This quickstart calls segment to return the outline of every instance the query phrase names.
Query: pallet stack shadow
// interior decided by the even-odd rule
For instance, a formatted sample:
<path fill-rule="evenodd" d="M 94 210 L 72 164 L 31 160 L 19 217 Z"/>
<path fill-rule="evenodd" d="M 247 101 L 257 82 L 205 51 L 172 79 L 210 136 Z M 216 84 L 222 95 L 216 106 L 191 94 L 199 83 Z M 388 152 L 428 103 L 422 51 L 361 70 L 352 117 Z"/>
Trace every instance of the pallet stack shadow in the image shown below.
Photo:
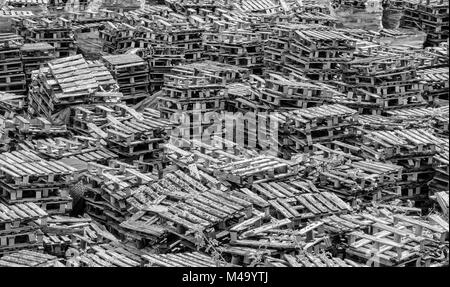
<path fill-rule="evenodd" d="M 71 21 L 62 17 L 58 18 L 43 18 L 23 19 L 18 19 L 15 24 L 16 34 L 23 36 L 27 43 L 32 43 L 45 42 L 51 45 L 55 48 L 55 56 L 56 58 L 72 56 L 76 54 L 77 47 L 73 38 L 72 31 Z"/>
<path fill-rule="evenodd" d="M 135 104 L 142 100 L 149 95 L 149 70 L 148 63 L 138 56 L 133 54 L 124 54 L 120 55 L 103 56 L 102 61 L 113 76 L 119 86 L 119 90 L 123 95 L 122 100 L 129 104 Z"/>
<path fill-rule="evenodd" d="M 116 102 L 123 96 L 117 90 L 118 88 L 117 83 L 107 69 L 100 62 L 88 62 L 80 55 L 75 56 L 56 59 L 49 62 L 32 76 L 32 82 L 28 93 L 29 105 L 29 113 L 36 114 L 49 118 L 54 114 L 68 107 L 78 104 Z"/>
<path fill-rule="evenodd" d="M 405 27 L 418 29 L 427 33 L 427 45 L 436 46 L 440 43 L 446 41 L 449 36 L 449 0 L 405 0 L 404 5 L 403 16 L 401 20 L 401 27 Z"/>
<path fill-rule="evenodd" d="M 64 214 L 72 209 L 72 200 L 68 193 L 68 188 L 77 178 L 78 174 L 78 170 L 58 160 L 54 161 L 48 161 L 43 159 L 29 151 L 16 151 L 0 154 L 0 162 L 3 175 L 1 180 L 2 200 L 9 204 L 24 203 L 33 203 L 40 207 L 49 214 Z"/>
<path fill-rule="evenodd" d="M 23 45 L 23 41 L 22 37 L 8 33 L 0 33 L 0 91 L 22 95 L 26 93 L 26 82 L 23 64 L 21 58 L 21 48 Z"/>

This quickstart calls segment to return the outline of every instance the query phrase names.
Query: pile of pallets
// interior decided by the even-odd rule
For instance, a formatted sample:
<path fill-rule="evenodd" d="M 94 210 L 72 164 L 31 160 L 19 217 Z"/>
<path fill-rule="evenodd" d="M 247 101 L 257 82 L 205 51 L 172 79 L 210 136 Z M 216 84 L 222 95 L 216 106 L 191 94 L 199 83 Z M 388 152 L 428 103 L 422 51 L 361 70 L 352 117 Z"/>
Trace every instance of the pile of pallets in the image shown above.
<path fill-rule="evenodd" d="M 28 95 L 29 107 L 30 114 L 38 114 L 48 118 L 53 114 L 66 108 L 78 104 L 93 103 L 116 102 L 121 98 L 121 94 L 116 92 L 118 88 L 116 83 L 106 68 L 97 62 L 88 62 L 80 55 L 56 59 L 49 62 L 33 76 Z"/>
<path fill-rule="evenodd" d="M 7 120 L 16 114 L 20 114 L 26 107 L 26 96 L 22 95 L 18 95 L 4 92 L 0 92 L 0 115 L 5 117 Z"/>
<path fill-rule="evenodd" d="M 0 33 L 0 91 L 21 95 L 26 94 L 26 82 L 23 64 L 21 58 L 21 48 L 23 45 L 23 38 L 15 34 L 7 33 Z"/>
<path fill-rule="evenodd" d="M 326 145 L 329 145 L 332 141 L 352 137 L 357 133 L 354 125 L 357 119 L 357 111 L 339 104 L 335 104 L 303 109 L 298 109 L 280 113 L 279 116 L 281 121 L 280 126 L 285 126 L 285 128 L 280 128 L 280 131 L 288 131 L 279 136 L 283 149 L 287 149 L 295 152 L 301 151 L 306 152 L 314 150 L 314 144 L 318 143 Z"/>
<path fill-rule="evenodd" d="M 429 103 L 434 105 L 439 104 L 440 100 L 449 101 L 449 71 L 448 67 L 422 69 L 417 71 L 418 77 L 420 77 L 422 84 L 422 88 L 424 92 L 423 96 L 427 101 Z"/>
<path fill-rule="evenodd" d="M 183 17 L 178 17 L 172 16 L 158 21 L 156 17 L 153 21 L 151 20 L 143 19 L 144 23 L 144 27 L 148 29 L 153 40 L 153 43 L 157 44 L 184 48 L 185 57 L 186 61 L 191 62 L 202 59 L 203 45 L 203 34 L 205 30 L 204 28 L 194 26 Z"/>
<path fill-rule="evenodd" d="M 0 182 L 2 192 L 1 199 L 11 204 L 18 203 L 33 203 L 39 206 L 50 214 L 60 214 L 64 213 L 72 208 L 72 200 L 68 192 L 68 187 L 78 179 L 78 170 L 60 160 L 52 161 L 45 160 L 33 153 L 28 151 L 23 150 L 21 151 L 8 152 L 0 154 L 0 168 L 2 171 Z"/>
<path fill-rule="evenodd" d="M 104 64 L 113 76 L 120 88 L 119 91 L 125 96 L 121 99 L 130 104 L 135 104 L 148 96 L 149 76 L 149 68 L 148 63 L 138 56 L 133 54 L 125 54 L 121 55 L 102 56 L 102 60 Z"/>
<path fill-rule="evenodd" d="M 417 129 L 399 130 L 389 131 L 364 131 L 360 147 L 365 158 L 392 163 L 403 167 L 402 176 L 402 180 L 398 183 L 401 189 L 403 198 L 412 198 L 420 200 L 420 197 L 427 193 L 428 184 L 433 178 L 434 173 L 433 162 L 433 158 L 437 152 L 437 147 L 446 143 L 441 139 L 436 137 L 431 131 L 424 129 Z"/>
<path fill-rule="evenodd" d="M 43 42 L 39 42 L 37 43 L 27 43 L 22 46 L 21 49 L 22 60 L 27 81 L 28 85 L 31 81 L 31 77 L 32 71 L 37 70 L 44 67 L 45 64 L 51 60 L 55 59 L 55 48 L 51 45 L 47 43 Z"/>
<path fill-rule="evenodd" d="M 54 137 L 54 138 L 38 139 L 24 142 L 24 144 L 31 149 L 37 151 L 42 157 L 52 159 L 61 159 L 65 158 L 78 160 L 86 163 L 91 161 L 106 164 L 111 159 L 117 158 L 117 155 L 102 146 L 96 138 L 79 137 L 77 136 L 73 138 Z"/>
<path fill-rule="evenodd" d="M 294 74 L 292 74 L 288 77 L 282 76 L 277 74 L 269 73 L 265 78 L 256 77 L 252 75 L 250 83 L 252 86 L 252 91 L 250 100 L 254 102 L 258 102 L 268 107 L 273 111 L 279 111 L 313 107 L 333 102 L 334 96 L 341 94 L 334 90 L 333 87 L 323 84 L 317 81 L 312 81 L 307 78 Z"/>
<path fill-rule="evenodd" d="M 158 108 L 162 117 L 178 123 L 182 119 L 179 116 L 187 117 L 187 121 L 181 122 L 178 128 L 183 134 L 187 132 L 186 136 L 191 137 L 195 134 L 201 135 L 204 129 L 208 127 L 211 123 L 203 119 L 206 114 L 215 112 L 219 113 L 224 110 L 226 99 L 226 94 L 225 85 L 226 79 L 221 76 L 212 75 L 209 73 L 200 71 L 189 67 L 185 68 L 183 66 L 172 69 L 172 74 L 165 75 L 164 85 L 162 89 L 164 95 L 158 98 Z M 192 133 L 190 129 L 195 126 L 196 128 Z"/>
<path fill-rule="evenodd" d="M 437 147 L 438 153 L 434 156 L 435 168 L 435 174 L 433 179 L 430 185 L 431 191 L 436 191 L 449 190 L 450 186 L 450 182 L 449 177 L 450 173 L 449 160 L 449 143 L 448 141 L 441 146 Z"/>
<path fill-rule="evenodd" d="M 40 18 L 26 19 L 19 19 L 16 25 L 16 33 L 23 36 L 26 41 L 32 43 L 45 42 L 51 45 L 55 48 L 55 54 L 56 58 L 63 57 L 75 56 L 77 47 L 72 36 L 72 32 L 71 21 L 62 17 L 58 18 L 52 18 L 38 17 Z"/>
<path fill-rule="evenodd" d="M 75 107 L 70 128 L 75 131 L 91 138 L 100 140 L 100 144 L 96 143 L 98 150 L 107 149 L 107 154 L 118 154 L 124 162 L 135 164 L 141 169 L 157 172 L 162 169 L 162 146 L 172 126 L 169 122 L 160 118 L 151 109 L 145 109 L 143 113 L 139 112 L 123 104 L 114 104 L 109 106 L 103 105 L 95 105 L 80 107 Z"/>
<path fill-rule="evenodd" d="M 123 237 L 125 234 L 123 230 L 119 225 L 123 222 L 128 214 L 127 209 L 131 206 L 127 203 L 127 199 L 133 196 L 133 191 L 138 187 L 154 181 L 152 174 L 142 173 L 133 166 L 115 160 L 111 160 L 108 166 L 99 164 L 94 162 L 89 162 L 87 170 L 82 176 L 86 190 L 83 196 L 86 206 L 86 213 L 95 220 L 105 224 L 112 233 Z M 161 232 L 157 237 L 163 234 Z"/>
<path fill-rule="evenodd" d="M 270 68 L 287 73 L 295 72 L 298 74 L 306 76 L 311 79 L 323 81 L 332 80 L 337 80 L 342 76 L 343 68 L 342 64 L 349 62 L 352 58 L 355 47 L 356 40 L 350 37 L 344 35 L 338 31 L 325 26 L 313 25 L 313 27 L 303 24 L 281 24 L 274 27 L 273 32 L 265 49 L 265 62 Z"/>
<path fill-rule="evenodd" d="M 120 23 L 106 22 L 103 29 L 99 29 L 99 36 L 103 43 L 102 48 L 103 51 L 111 54 L 123 52 L 131 48 L 135 48 L 137 40 L 135 39 L 134 34 L 135 28 L 130 25 L 126 23 Z"/>
<path fill-rule="evenodd" d="M 346 64 L 344 82 L 351 85 L 347 97 L 353 100 L 346 104 L 357 109 L 360 113 L 375 114 L 382 114 L 390 110 L 426 106 L 427 102 L 422 95 L 413 58 L 408 56 L 394 55 L 382 55 L 356 59 Z"/>
<path fill-rule="evenodd" d="M 66 257 L 70 262 L 70 256 L 74 250 L 77 252 L 85 250 L 93 246 L 100 244 L 119 241 L 116 237 L 106 230 L 104 226 L 96 222 L 87 216 L 83 217 L 71 217 L 54 215 L 47 218 L 47 226 L 41 229 L 44 233 L 43 242 L 44 251 L 48 254 L 60 257 Z"/>
<path fill-rule="evenodd" d="M 401 20 L 401 26 L 419 29 L 427 33 L 427 44 L 434 46 L 438 45 L 438 44 L 447 40 L 449 35 L 448 31 L 449 25 L 449 4 L 448 0 L 405 0 L 404 5 L 403 16 Z"/>
<path fill-rule="evenodd" d="M 210 60 L 242 67 L 249 69 L 252 74 L 262 74 L 263 66 L 263 45 L 261 35 L 250 30 L 232 29 L 231 30 L 204 32 L 205 45 L 205 54 Z"/>
<path fill-rule="evenodd" d="M 398 185 L 402 179 L 402 167 L 393 164 L 369 161 L 353 161 L 352 163 L 330 168 L 325 167 L 323 171 L 320 171 L 321 186 L 334 193 L 351 202 L 357 198 L 365 202 L 372 200 L 376 201 L 395 198 L 399 196 L 400 192 Z"/>
<path fill-rule="evenodd" d="M 24 203 L 20 203 L 9 205 L 0 202 L 0 255 L 16 252 L 22 249 L 38 249 L 42 244 L 42 234 L 41 227 L 45 226 L 48 214 L 32 202 Z"/>
<path fill-rule="evenodd" d="M 170 73 L 171 69 L 174 67 L 184 63 L 185 56 L 184 55 L 184 50 L 183 48 L 167 46 L 155 46 L 150 49 L 150 53 L 143 57 L 147 61 L 149 65 L 149 88 L 150 94 L 159 91 L 162 87 L 164 83 L 164 75 Z"/>
<path fill-rule="evenodd" d="M 23 148 L 23 141 L 39 139 L 45 137 L 51 138 L 59 136 L 68 136 L 68 131 L 66 125 L 50 121 L 43 117 L 30 118 L 17 115 L 11 122 L 14 128 L 13 138 L 18 142 L 18 147 Z"/>
<path fill-rule="evenodd" d="M 444 246 L 446 238 L 448 235 L 448 227 L 442 226 L 431 221 L 420 219 L 410 216 L 390 213 L 385 211 L 385 215 L 374 217 L 367 217 L 371 222 L 368 232 L 356 231 L 347 234 L 349 247 L 345 253 L 352 259 L 365 262 L 370 266 L 430 266 L 432 259 L 432 253 L 442 253 L 441 246 Z"/>

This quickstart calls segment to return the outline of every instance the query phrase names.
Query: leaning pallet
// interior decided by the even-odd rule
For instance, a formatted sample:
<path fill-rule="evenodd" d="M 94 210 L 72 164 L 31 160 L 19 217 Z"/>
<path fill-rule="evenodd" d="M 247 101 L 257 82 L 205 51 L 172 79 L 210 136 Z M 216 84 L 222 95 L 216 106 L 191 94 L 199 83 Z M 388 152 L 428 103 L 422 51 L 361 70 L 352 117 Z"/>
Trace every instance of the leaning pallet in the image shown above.
<path fill-rule="evenodd" d="M 63 58 L 53 60 L 47 63 L 45 67 L 36 72 L 33 76 L 28 95 L 29 103 L 29 112 L 33 114 L 39 114 L 45 117 L 50 118 L 53 114 L 73 105 L 77 104 L 92 103 L 116 102 L 121 99 L 121 94 L 117 93 L 117 83 L 111 78 L 111 74 L 102 66 L 95 62 L 88 62 L 80 55 Z M 75 71 L 79 74 L 74 76 Z"/>

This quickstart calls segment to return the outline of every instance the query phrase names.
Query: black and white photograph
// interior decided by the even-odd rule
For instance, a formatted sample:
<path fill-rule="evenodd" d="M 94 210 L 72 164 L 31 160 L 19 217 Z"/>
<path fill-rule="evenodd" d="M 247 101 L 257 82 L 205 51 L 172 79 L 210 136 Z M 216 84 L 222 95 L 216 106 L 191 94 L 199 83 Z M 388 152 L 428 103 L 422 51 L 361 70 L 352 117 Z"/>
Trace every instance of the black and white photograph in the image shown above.
<path fill-rule="evenodd" d="M 379 267 L 440 269 L 449 266 L 449 0 L 0 0 L 0 268 L 0 272 L 26 267 L 54 267 L 72 271 L 94 267 L 128 267 L 173 281 L 181 286 L 295 286 L 278 283 L 279 277 L 302 276 L 303 270 L 322 270 L 315 278 L 339 279 L 335 269 L 375 270 Z"/>

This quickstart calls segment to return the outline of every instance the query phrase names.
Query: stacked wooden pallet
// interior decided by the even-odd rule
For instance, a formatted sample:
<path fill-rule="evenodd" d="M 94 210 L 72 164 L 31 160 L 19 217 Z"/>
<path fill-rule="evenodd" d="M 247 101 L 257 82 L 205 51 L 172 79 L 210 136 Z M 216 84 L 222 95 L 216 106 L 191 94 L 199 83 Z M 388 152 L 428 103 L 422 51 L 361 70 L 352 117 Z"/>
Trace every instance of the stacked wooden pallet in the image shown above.
<path fill-rule="evenodd" d="M 102 51 L 109 53 L 118 53 L 123 52 L 131 48 L 135 48 L 136 45 L 134 35 L 135 28 L 130 25 L 126 23 L 120 23 L 106 22 L 104 28 L 99 30 L 99 36 L 103 43 Z"/>
<path fill-rule="evenodd" d="M 148 62 L 149 66 L 149 79 L 150 85 L 149 89 L 151 93 L 159 91 L 162 87 L 164 83 L 164 75 L 170 73 L 172 68 L 179 65 L 183 63 L 185 58 L 183 48 L 166 46 L 157 46 L 152 47 L 151 52 L 143 58 Z"/>
<path fill-rule="evenodd" d="M 404 3 L 404 15 L 401 20 L 401 26 L 406 27 L 417 28 L 427 33 L 428 36 L 427 43 L 434 46 L 448 39 L 449 15 L 449 5 L 448 0 L 406 0 Z"/>
<path fill-rule="evenodd" d="M 22 95 L 18 95 L 4 92 L 0 92 L 0 111 L 1 111 L 0 115 L 5 117 L 7 119 L 11 118 L 12 116 L 16 114 L 20 114 L 26 107 L 26 97 Z"/>
<path fill-rule="evenodd" d="M 96 138 L 77 137 L 71 138 L 70 139 L 61 137 L 50 138 L 27 141 L 24 144 L 36 151 L 44 158 L 57 159 L 67 158 L 72 159 L 77 159 L 86 163 L 91 161 L 106 164 L 111 159 L 117 158 L 117 155 L 100 145 Z"/>
<path fill-rule="evenodd" d="M 389 199 L 398 197 L 400 192 L 398 185 L 402 179 L 402 167 L 397 165 L 385 163 L 368 161 L 355 161 L 350 164 L 343 165 L 324 170 L 320 172 L 322 182 L 321 186 L 350 201 L 357 199 L 363 200 L 364 202 L 374 200 L 376 201 Z"/>
<path fill-rule="evenodd" d="M 430 186 L 432 192 L 445 190 L 449 190 L 450 186 L 450 182 L 449 177 L 450 173 L 449 160 L 449 141 L 442 145 L 437 148 L 438 152 L 434 157 L 435 167 L 435 174 Z"/>
<path fill-rule="evenodd" d="M 104 66 L 97 62 L 88 62 L 80 55 L 63 58 L 53 60 L 47 63 L 45 67 L 39 70 L 33 78 L 28 95 L 29 105 L 29 112 L 33 114 L 39 114 L 48 118 L 53 114 L 63 109 L 77 104 L 92 103 L 116 102 L 121 98 L 121 94 L 117 93 L 117 84 Z"/>
<path fill-rule="evenodd" d="M 149 68 L 148 63 L 144 61 L 141 57 L 131 54 L 125 54 L 121 55 L 102 56 L 102 60 L 104 64 L 114 77 L 120 87 L 119 91 L 124 95 L 123 99 L 126 103 L 135 104 L 148 96 L 149 76 Z"/>
<path fill-rule="evenodd" d="M 280 113 L 281 125 L 285 126 L 288 132 L 279 136 L 282 141 L 282 146 L 287 149 L 291 149 L 296 152 L 301 151 L 309 151 L 314 150 L 313 144 L 318 143 L 327 144 L 334 140 L 337 140 L 353 136 L 356 132 L 354 124 L 357 119 L 357 111 L 338 104 L 333 105 L 325 105 L 311 108 L 294 110 L 287 112 Z"/>
<path fill-rule="evenodd" d="M 86 191 L 83 196 L 86 203 L 86 211 L 89 216 L 98 221 L 104 224 L 108 227 L 110 232 L 124 236 L 124 231 L 119 226 L 125 219 L 129 205 L 126 200 L 131 197 L 134 190 L 138 187 L 153 181 L 153 175 L 139 172 L 135 167 L 119 161 L 113 160 L 109 162 L 109 166 L 98 164 L 94 162 L 89 162 L 87 172 L 83 174 L 82 179 L 86 188 Z"/>
<path fill-rule="evenodd" d="M 438 146 L 446 143 L 441 139 L 436 137 L 429 130 L 421 129 L 409 129 L 407 130 L 379 131 L 367 131 L 363 134 L 363 138 L 360 146 L 364 157 L 385 162 L 389 162 L 403 167 L 402 180 L 398 183 L 402 191 L 402 196 L 411 198 L 420 199 L 419 196 L 427 193 L 427 185 L 434 175 L 433 162 L 433 158 L 436 154 Z"/>
<path fill-rule="evenodd" d="M 42 232 L 40 228 L 46 225 L 46 217 L 49 215 L 35 204 L 31 202 L 27 203 L 20 203 L 9 205 L 0 202 L 0 254 L 12 253 L 20 250 L 21 249 L 36 249 L 42 245 Z"/>
<path fill-rule="evenodd" d="M 147 204 L 142 213 L 136 213 L 134 217 L 123 223 L 124 228 L 131 224 L 138 227 L 139 220 L 142 227 L 145 223 L 149 228 L 151 223 L 155 224 L 166 231 L 194 244 L 199 233 L 211 238 L 215 238 L 220 232 L 230 227 L 228 226 L 237 220 L 250 217 L 252 213 L 252 203 L 244 199 L 206 186 L 192 174 L 190 175 L 179 170 L 175 172 L 167 174 L 165 178 L 149 186 L 150 188 L 149 192 L 153 191 L 160 195 L 153 204 Z M 143 216 L 156 216 L 156 220 L 144 220 Z"/>
<path fill-rule="evenodd" d="M 72 208 L 72 200 L 68 193 L 68 186 L 78 179 L 78 170 L 60 160 L 56 161 L 47 161 L 28 151 L 1 153 L 0 157 L 0 162 L 2 173 L 0 183 L 2 191 L 2 200 L 11 203 L 33 203 L 39 206 L 48 213 L 59 214 L 64 213 Z"/>
<path fill-rule="evenodd" d="M 24 66 L 24 70 L 28 85 L 31 81 L 31 77 L 32 71 L 37 70 L 44 67 L 45 64 L 51 60 L 55 59 L 55 48 L 51 45 L 47 43 L 43 42 L 36 43 L 28 43 L 24 44 L 21 48 L 22 60 Z"/>
<path fill-rule="evenodd" d="M 424 127 L 433 128 L 436 135 L 444 136 L 448 135 L 448 123 L 449 119 L 448 114 L 448 105 L 437 108 L 417 108 L 409 109 L 395 110 L 387 112 L 389 117 L 386 119 L 390 120 L 393 119 L 404 122 L 411 123 L 409 127 Z M 420 122 L 416 121 L 420 118 Z"/>
<path fill-rule="evenodd" d="M 0 33 L 0 91 L 21 95 L 26 94 L 26 83 L 23 64 L 21 60 L 21 54 L 20 50 L 23 45 L 23 39 L 19 35 L 8 33 Z"/>
<path fill-rule="evenodd" d="M 76 46 L 72 35 L 71 21 L 64 18 L 43 18 L 26 19 L 22 19 L 17 23 L 16 32 L 24 37 L 27 42 L 36 43 L 41 42 L 45 42 L 51 45 L 55 48 L 55 57 L 63 57 L 74 56 L 76 53 Z"/>
<path fill-rule="evenodd" d="M 189 138 L 195 134 L 200 135 L 211 123 L 203 119 L 205 114 L 223 111 L 226 99 L 225 84 L 226 79 L 220 76 L 212 75 L 209 73 L 196 70 L 189 67 L 184 69 L 182 65 L 180 68 L 172 69 L 172 73 L 165 76 L 165 81 L 162 90 L 164 95 L 158 98 L 158 108 L 163 118 L 178 122 L 177 117 L 182 116 L 187 118 L 178 129 Z M 196 128 L 192 133 L 190 129 L 196 125 Z"/>
<path fill-rule="evenodd" d="M 440 68 L 434 68 L 424 69 L 418 70 L 418 77 L 420 77 L 422 84 L 422 88 L 424 92 L 424 97 L 428 103 L 433 104 L 438 104 L 442 100 L 448 102 L 449 98 L 449 71 L 448 67 L 444 67 Z"/>
<path fill-rule="evenodd" d="M 47 226 L 41 230 L 44 232 L 43 243 L 44 251 L 48 254 L 60 257 L 70 254 L 72 250 L 82 251 L 87 249 L 92 246 L 100 244 L 119 241 L 119 240 L 106 230 L 105 227 L 94 221 L 87 216 L 79 218 L 53 215 L 47 219 Z"/>
<path fill-rule="evenodd" d="M 40 138 L 47 137 L 50 139 L 54 137 L 61 136 L 68 136 L 68 131 L 66 125 L 62 124 L 57 124 L 46 119 L 42 117 L 32 118 L 26 118 L 22 116 L 17 116 L 11 121 L 14 128 L 14 136 L 13 138 L 17 141 L 18 145 L 16 149 L 27 149 L 25 144 L 24 146 L 24 141 L 40 139 Z"/>
<path fill-rule="evenodd" d="M 167 121 L 160 118 L 159 114 L 155 114 L 153 110 L 146 109 L 141 113 L 123 104 L 114 104 L 109 106 L 103 105 L 94 105 L 74 108 L 74 115 L 72 119 L 71 128 L 75 131 L 90 137 L 99 139 L 101 143 L 105 145 L 109 152 L 116 153 L 125 161 L 131 164 L 136 164 L 142 169 L 157 172 L 162 169 L 162 148 L 161 144 L 166 140 L 166 136 L 173 126 Z"/>
<path fill-rule="evenodd" d="M 377 114 L 382 114 L 389 110 L 424 106 L 428 103 L 422 96 L 415 66 L 413 58 L 393 55 L 387 56 L 378 56 L 356 59 L 346 65 L 344 81 L 352 86 L 349 92 L 349 98 L 353 99 L 353 103 L 348 105 L 357 108 L 360 113 Z"/>
<path fill-rule="evenodd" d="M 346 252 L 349 257 L 365 261 L 367 265 L 372 266 L 429 266 L 431 262 L 430 253 L 439 252 L 439 244 L 430 244 L 430 241 L 444 243 L 448 234 L 448 226 L 444 227 L 432 222 L 404 215 L 394 214 L 390 214 L 390 217 L 380 216 L 377 218 L 368 218 L 371 220 L 378 219 L 371 224 L 370 232 L 355 231 L 348 234 L 349 243 L 349 247 Z"/>
<path fill-rule="evenodd" d="M 205 30 L 204 28 L 195 26 L 188 22 L 185 17 L 176 17 L 173 15 L 166 18 L 154 17 L 154 19 L 142 19 L 144 23 L 144 27 L 150 31 L 151 38 L 153 39 L 153 43 L 162 45 L 179 47 L 184 49 L 186 61 L 191 62 L 200 60 L 202 58 L 203 46 L 203 41 L 202 36 Z"/>
<path fill-rule="evenodd" d="M 209 58 L 211 60 L 247 68 L 251 71 L 252 74 L 262 74 L 263 64 L 263 45 L 261 35 L 250 30 L 232 29 L 231 30 L 215 31 L 214 30 L 204 34 L 205 44 L 205 53 Z"/>
<path fill-rule="evenodd" d="M 336 30 L 323 26 L 306 27 L 306 30 L 304 24 L 286 24 L 279 25 L 273 29 L 273 34 L 269 40 L 269 49 L 265 49 L 265 60 L 268 65 L 276 70 L 288 73 L 293 72 L 306 76 L 314 80 L 326 81 L 329 80 L 335 80 L 342 75 L 342 64 L 347 63 L 352 57 L 355 47 L 356 40 L 344 35 Z"/>
<path fill-rule="evenodd" d="M 272 110 L 279 111 L 318 106 L 333 102 L 333 97 L 340 94 L 331 87 L 325 84 L 316 81 L 312 81 L 307 78 L 292 73 L 289 78 L 274 73 L 270 73 L 262 79 L 258 77 L 251 76 L 251 81 L 252 89 L 251 100 L 254 101 L 259 102 L 267 106 Z"/>

